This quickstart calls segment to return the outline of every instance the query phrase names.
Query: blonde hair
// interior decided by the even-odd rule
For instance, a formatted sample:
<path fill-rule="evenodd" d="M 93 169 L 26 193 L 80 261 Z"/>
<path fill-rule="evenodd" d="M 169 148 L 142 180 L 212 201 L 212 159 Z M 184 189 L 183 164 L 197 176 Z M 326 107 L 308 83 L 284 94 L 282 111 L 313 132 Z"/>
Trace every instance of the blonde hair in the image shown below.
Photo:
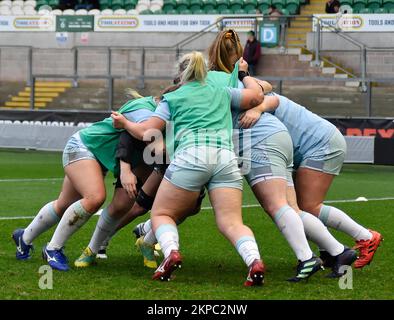
<path fill-rule="evenodd" d="M 126 88 L 125 91 L 126 96 L 131 98 L 134 99 L 139 99 L 145 97 L 141 95 L 137 90 L 130 88 Z"/>
<path fill-rule="evenodd" d="M 237 56 L 237 60 L 241 58 L 243 54 L 243 48 L 237 33 L 233 29 L 223 31 L 219 32 L 215 40 L 212 44 L 209 49 L 209 69 L 217 71 L 223 71 L 227 73 L 231 73 L 234 69 L 234 65 L 230 59 L 232 54 Z"/>
<path fill-rule="evenodd" d="M 193 81 L 195 80 L 200 82 L 204 82 L 208 72 L 206 63 L 203 54 L 200 52 L 194 51 L 183 55 L 179 62 L 179 70 L 180 76 L 179 74 L 180 82 L 183 84 L 189 81 Z"/>

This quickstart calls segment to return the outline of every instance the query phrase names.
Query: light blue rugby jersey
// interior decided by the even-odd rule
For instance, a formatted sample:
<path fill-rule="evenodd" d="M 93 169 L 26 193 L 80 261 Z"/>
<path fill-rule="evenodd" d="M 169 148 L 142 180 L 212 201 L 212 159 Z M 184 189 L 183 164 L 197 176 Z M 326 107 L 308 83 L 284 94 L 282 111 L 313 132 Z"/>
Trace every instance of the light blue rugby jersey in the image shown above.
<path fill-rule="evenodd" d="M 269 113 L 263 113 L 259 119 L 254 126 L 249 129 L 241 129 L 239 125 L 239 116 L 246 110 L 241 110 L 239 103 L 235 104 L 232 103 L 232 112 L 233 126 L 234 130 L 240 130 L 240 135 L 246 135 L 250 135 L 250 145 L 246 141 L 247 145 L 242 146 L 245 148 L 248 147 L 252 148 L 258 144 L 263 140 L 279 132 L 287 131 L 286 126 L 276 117 Z M 238 89 L 244 89 L 243 83 L 239 80 L 238 85 Z M 241 136 L 238 138 L 241 139 Z"/>
<path fill-rule="evenodd" d="M 127 120 L 137 123 L 139 123 L 147 120 L 155 113 L 150 110 L 141 108 L 137 110 L 129 112 L 123 114 L 127 119 Z"/>
<path fill-rule="evenodd" d="M 287 128 L 293 141 L 295 162 L 301 161 L 301 159 L 313 154 L 328 142 L 337 128 L 331 123 L 308 110 L 304 107 L 283 96 L 275 94 L 279 97 L 280 103 L 277 109 L 273 113 Z"/>

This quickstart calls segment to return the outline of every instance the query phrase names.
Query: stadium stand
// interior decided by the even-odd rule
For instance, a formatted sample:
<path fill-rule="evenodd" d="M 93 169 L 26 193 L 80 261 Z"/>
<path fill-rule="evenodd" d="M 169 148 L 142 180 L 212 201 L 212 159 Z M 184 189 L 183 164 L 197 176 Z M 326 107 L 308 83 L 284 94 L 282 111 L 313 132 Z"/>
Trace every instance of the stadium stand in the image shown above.
<path fill-rule="evenodd" d="M 94 9 L 87 11 L 83 9 L 76 10 L 68 9 L 58 12 L 59 0 L 29 0 L 25 1 L 19 0 L 2 0 L 0 3 L 0 15 L 23 15 L 48 14 L 50 11 L 52 14 L 75 15 L 83 15 L 87 14 L 94 15 L 101 13 L 106 15 L 143 14 L 256 14 L 257 11 L 267 15 L 271 4 L 276 6 L 284 15 L 295 15 L 300 14 L 304 5 L 311 4 L 313 9 L 313 4 L 319 4 L 319 8 L 324 5 L 324 1 L 315 2 L 306 0 L 100 0 L 100 10 Z M 354 13 L 394 13 L 394 0 L 342 0 L 340 4 L 352 7 Z M 315 10 L 311 13 L 317 13 Z"/>

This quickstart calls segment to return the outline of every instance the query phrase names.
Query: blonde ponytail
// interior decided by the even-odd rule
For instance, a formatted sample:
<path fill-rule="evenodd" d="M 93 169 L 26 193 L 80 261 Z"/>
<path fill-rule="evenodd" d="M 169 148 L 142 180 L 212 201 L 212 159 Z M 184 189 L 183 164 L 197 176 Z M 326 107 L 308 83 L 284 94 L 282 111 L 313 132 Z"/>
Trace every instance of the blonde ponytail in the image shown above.
<path fill-rule="evenodd" d="M 125 90 L 126 97 L 127 96 L 131 98 L 134 99 L 144 98 L 143 97 L 139 92 L 134 89 L 130 88 L 128 88 L 126 89 Z"/>
<path fill-rule="evenodd" d="M 207 68 L 205 60 L 203 54 L 200 52 L 194 51 L 184 55 L 181 59 L 179 63 L 180 79 L 182 84 L 191 81 L 195 81 L 204 82 L 207 75 Z"/>

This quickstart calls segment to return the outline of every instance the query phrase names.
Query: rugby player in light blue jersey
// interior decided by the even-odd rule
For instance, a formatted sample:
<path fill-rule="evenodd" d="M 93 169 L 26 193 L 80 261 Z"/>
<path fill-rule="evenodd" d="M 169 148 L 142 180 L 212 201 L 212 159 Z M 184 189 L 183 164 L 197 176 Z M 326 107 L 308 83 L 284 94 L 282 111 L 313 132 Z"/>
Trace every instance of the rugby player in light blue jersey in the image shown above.
<path fill-rule="evenodd" d="M 357 223 L 341 210 L 332 206 L 325 205 L 323 202 L 335 176 L 339 174 L 345 158 L 346 150 L 346 141 L 340 132 L 334 125 L 284 96 L 273 94 L 279 98 L 279 104 L 273 108 L 261 106 L 246 112 L 245 117 L 249 122 L 256 118 L 257 112 L 272 112 L 287 128 L 292 138 L 294 149 L 295 191 L 293 187 L 288 188 L 288 198 L 290 205 L 298 211 L 302 210 L 314 214 L 327 226 L 343 232 L 355 239 L 359 255 L 355 264 L 355 268 L 361 268 L 370 263 L 382 239 L 381 233 L 367 229 Z M 322 250 L 321 256 L 326 266 L 330 266 L 333 260 L 330 254 Z"/>

